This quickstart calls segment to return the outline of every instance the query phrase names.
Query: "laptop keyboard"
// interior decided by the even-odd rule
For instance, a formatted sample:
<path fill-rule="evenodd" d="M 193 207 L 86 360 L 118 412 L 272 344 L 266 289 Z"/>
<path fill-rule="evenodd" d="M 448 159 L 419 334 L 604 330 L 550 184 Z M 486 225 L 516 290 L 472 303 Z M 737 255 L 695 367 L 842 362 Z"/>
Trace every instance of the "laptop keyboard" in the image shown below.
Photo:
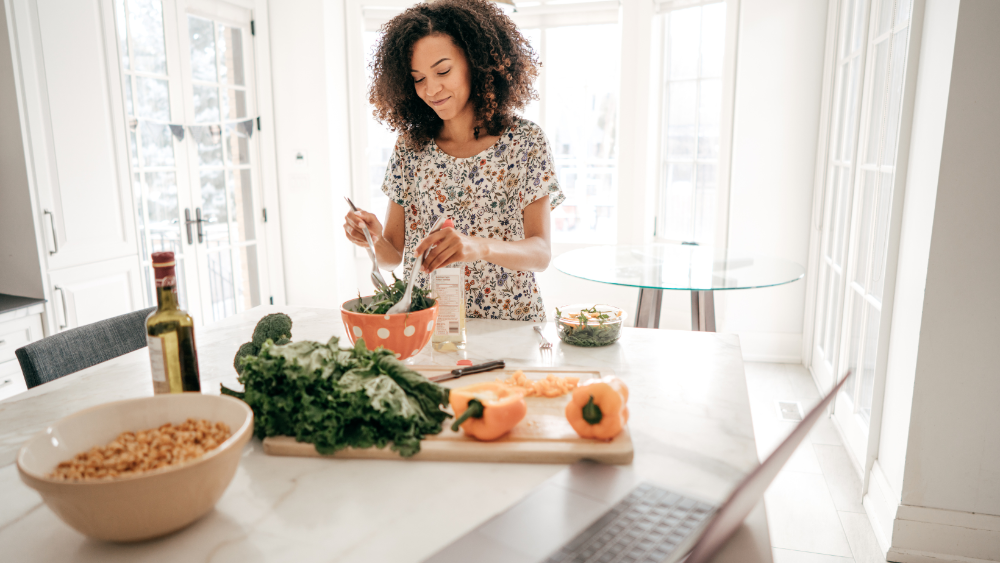
<path fill-rule="evenodd" d="M 558 552 L 546 559 L 546 563 L 619 563 L 662 562 L 707 518 L 713 513 L 714 507 L 643 482 L 599 519 L 567 544 Z"/>

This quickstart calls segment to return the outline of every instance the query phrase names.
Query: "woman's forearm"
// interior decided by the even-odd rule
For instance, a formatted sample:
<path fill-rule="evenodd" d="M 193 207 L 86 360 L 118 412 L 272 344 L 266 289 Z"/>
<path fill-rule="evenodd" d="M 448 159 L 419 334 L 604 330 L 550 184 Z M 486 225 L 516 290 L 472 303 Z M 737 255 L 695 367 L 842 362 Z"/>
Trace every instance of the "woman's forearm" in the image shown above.
<path fill-rule="evenodd" d="M 535 236 L 518 241 L 505 241 L 493 239 L 477 238 L 483 246 L 483 259 L 489 262 L 508 269 L 514 270 L 540 272 L 547 268 L 551 260 L 551 246 L 543 237 Z"/>
<path fill-rule="evenodd" d="M 376 258 L 380 267 L 385 269 L 392 270 L 400 264 L 402 260 L 402 254 L 390 243 L 384 237 L 380 237 L 378 241 L 375 245 Z"/>

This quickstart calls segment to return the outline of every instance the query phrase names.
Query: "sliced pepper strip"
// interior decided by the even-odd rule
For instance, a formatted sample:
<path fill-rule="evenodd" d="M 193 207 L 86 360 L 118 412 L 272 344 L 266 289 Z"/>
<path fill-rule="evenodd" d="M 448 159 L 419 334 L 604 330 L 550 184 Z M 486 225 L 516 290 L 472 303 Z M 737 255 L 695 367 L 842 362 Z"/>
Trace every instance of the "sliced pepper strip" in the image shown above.
<path fill-rule="evenodd" d="M 628 419 L 628 410 L 627 406 L 628 394 L 627 386 L 619 379 L 613 376 L 583 382 L 574 391 L 565 411 L 567 420 L 580 437 L 603 440 L 610 440 L 621 432 Z"/>
<path fill-rule="evenodd" d="M 467 435 L 482 441 L 494 440 L 506 434 L 526 416 L 527 408 L 523 391 L 495 382 L 486 382 L 450 390 L 449 401 L 457 418 L 451 429 L 456 430 L 461 427 Z"/>

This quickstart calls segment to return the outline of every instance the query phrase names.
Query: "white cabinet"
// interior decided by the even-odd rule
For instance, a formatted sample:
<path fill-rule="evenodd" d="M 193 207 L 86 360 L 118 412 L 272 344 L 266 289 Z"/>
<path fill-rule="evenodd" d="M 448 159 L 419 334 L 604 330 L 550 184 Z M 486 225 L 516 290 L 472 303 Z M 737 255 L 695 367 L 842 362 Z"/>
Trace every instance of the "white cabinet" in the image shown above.
<path fill-rule="evenodd" d="M 18 55 L 22 73 L 22 109 L 27 111 L 28 136 L 32 158 L 38 211 L 49 269 L 53 270 L 131 255 L 137 252 L 128 170 L 125 130 L 111 3 L 100 0 L 12 0 Z"/>
<path fill-rule="evenodd" d="M 41 258 L 41 286 L 37 291 L 46 297 L 45 325 L 49 334 L 143 308 L 143 304 L 128 158 L 124 104 L 112 0 L 5 0 L 3 5 L 10 34 L 0 33 L 10 43 L 12 68 L 0 67 L 0 72 L 9 72 L 16 84 L 25 170 L 31 199 L 29 211 L 35 222 L 35 238 L 23 242 L 37 249 Z M 6 225 L 0 224 L 0 236 L 24 236 L 13 232 Z"/>
<path fill-rule="evenodd" d="M 37 304 L 0 314 L 0 401 L 28 389 L 15 354 L 16 349 L 43 338 L 42 321 L 42 315 L 45 307 L 41 304 Z"/>
<path fill-rule="evenodd" d="M 137 258 L 130 257 L 49 272 L 56 328 L 60 330 L 88 324 L 143 308 L 139 264 Z"/>

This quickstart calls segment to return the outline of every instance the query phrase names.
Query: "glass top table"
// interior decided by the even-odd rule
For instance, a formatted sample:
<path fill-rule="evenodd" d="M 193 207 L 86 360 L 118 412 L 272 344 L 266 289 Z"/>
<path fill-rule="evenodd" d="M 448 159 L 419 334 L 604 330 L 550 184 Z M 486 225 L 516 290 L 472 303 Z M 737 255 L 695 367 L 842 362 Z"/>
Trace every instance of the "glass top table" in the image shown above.
<path fill-rule="evenodd" d="M 663 290 L 691 291 L 692 330 L 715 331 L 714 304 L 713 291 L 749 289 L 782 285 L 804 278 L 804 267 L 791 261 L 772 257 L 725 254 L 713 247 L 675 244 L 647 244 L 643 245 L 617 245 L 597 246 L 569 251 L 555 258 L 553 264 L 556 269 L 568 275 L 591 281 L 640 289 L 635 320 L 635 327 L 658 328 Z"/>

